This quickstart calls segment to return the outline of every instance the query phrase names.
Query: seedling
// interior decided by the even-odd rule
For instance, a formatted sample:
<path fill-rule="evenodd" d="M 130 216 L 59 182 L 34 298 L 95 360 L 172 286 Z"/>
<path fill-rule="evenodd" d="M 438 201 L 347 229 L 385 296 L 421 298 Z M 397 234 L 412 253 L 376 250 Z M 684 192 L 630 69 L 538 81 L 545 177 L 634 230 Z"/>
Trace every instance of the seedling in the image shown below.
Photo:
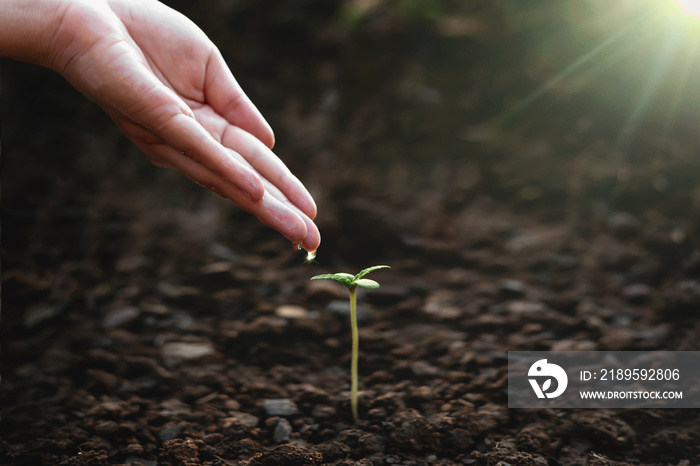
<path fill-rule="evenodd" d="M 359 287 L 370 290 L 379 288 L 379 283 L 373 280 L 363 278 L 369 273 L 378 269 L 390 268 L 389 266 L 383 265 L 368 267 L 356 275 L 352 275 L 347 273 L 323 274 L 312 277 L 311 280 L 322 279 L 331 279 L 342 283 L 348 288 L 349 293 L 351 316 L 352 342 L 351 371 L 351 405 L 353 417 L 356 421 L 358 418 L 358 404 L 357 399 L 358 383 L 359 337 L 356 312 L 356 288 Z"/>

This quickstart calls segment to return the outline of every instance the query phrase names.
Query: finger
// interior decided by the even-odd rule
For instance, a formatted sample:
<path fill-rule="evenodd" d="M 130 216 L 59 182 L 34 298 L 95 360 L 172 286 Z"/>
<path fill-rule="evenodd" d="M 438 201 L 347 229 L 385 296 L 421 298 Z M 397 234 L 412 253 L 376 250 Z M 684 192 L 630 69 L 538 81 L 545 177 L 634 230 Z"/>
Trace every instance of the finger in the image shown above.
<path fill-rule="evenodd" d="M 243 156 L 262 177 L 278 188 L 285 197 L 311 219 L 315 218 L 317 211 L 316 205 L 311 195 L 298 178 L 294 176 L 285 164 L 267 147 L 244 130 L 229 125 L 222 136 L 222 144 Z"/>
<path fill-rule="evenodd" d="M 307 224 L 303 216 L 270 192 L 265 192 L 261 199 L 254 201 L 234 185 L 230 184 L 191 159 L 163 144 L 156 144 L 146 149 L 182 172 L 191 179 L 204 187 L 221 196 L 232 201 L 244 210 L 256 216 L 264 223 L 279 232 L 293 243 L 303 243 L 307 237 Z"/>
<path fill-rule="evenodd" d="M 197 119 L 206 130 L 220 140 L 223 146 L 233 150 L 233 155 L 248 165 L 265 179 L 281 190 L 284 195 L 306 215 L 313 219 L 316 214 L 316 206 L 314 200 L 304 186 L 291 172 L 286 166 L 273 152 L 254 136 L 242 129 L 231 125 L 210 106 L 196 106 L 193 102 L 191 105 L 194 110 Z"/>
<path fill-rule="evenodd" d="M 320 233 L 317 227 L 309 216 L 300 210 L 298 206 L 293 204 L 278 187 L 273 184 L 263 176 L 262 181 L 265 188 L 266 196 L 270 195 L 269 199 L 280 203 L 288 209 L 296 214 L 303 220 L 306 225 L 306 237 L 301 241 L 302 247 L 308 251 L 315 251 L 320 244 Z M 240 159 L 241 164 L 249 164 L 250 162 L 239 153 L 232 151 L 234 157 Z M 248 135 L 249 139 L 257 141 L 249 135 Z M 258 140 L 256 144 L 262 145 Z M 314 215 L 315 213 L 315 203 L 314 205 Z"/>
<path fill-rule="evenodd" d="M 264 193 L 264 188 L 259 176 L 247 163 L 242 163 L 240 158 L 235 157 L 232 151 L 225 148 L 212 137 L 194 118 L 182 113 L 176 113 L 160 127 L 158 131 L 154 131 L 118 113 L 111 110 L 110 115 L 125 134 L 142 149 L 149 159 L 157 165 L 162 166 L 172 167 L 172 156 L 167 161 L 152 152 L 152 147 L 165 144 L 175 151 L 187 157 L 241 190 L 254 201 L 261 199 Z"/>
<path fill-rule="evenodd" d="M 303 243 L 307 236 L 307 224 L 299 214 L 279 199 L 267 191 L 263 198 L 256 207 L 255 211 L 243 208 L 257 216 L 264 223 L 280 232 L 289 240 L 293 243 Z"/>
<path fill-rule="evenodd" d="M 312 220 L 305 216 L 302 216 L 302 218 L 306 224 L 307 228 L 307 233 L 305 238 L 302 243 L 302 247 L 306 250 L 310 252 L 314 252 L 319 248 L 321 241 L 321 237 L 320 232 L 318 228 Z"/>
<path fill-rule="evenodd" d="M 158 136 L 128 119 L 120 118 L 114 118 L 118 125 L 139 147 L 153 163 L 159 166 L 178 169 L 199 184 L 228 199 L 259 218 L 267 225 L 277 230 L 291 241 L 302 244 L 304 248 L 310 251 L 315 251 L 320 243 L 320 232 L 311 219 L 290 203 L 280 191 L 268 181 L 264 179 L 264 185 L 269 194 L 258 207 L 250 199 L 233 190 L 231 185 L 224 180 L 192 164 L 192 160 L 188 158 L 164 144 Z M 242 166 L 250 169 L 249 163 L 242 156 L 231 151 L 232 157 L 236 158 Z M 305 226 L 306 234 L 303 238 L 298 234 L 300 219 Z"/>
<path fill-rule="evenodd" d="M 267 180 L 263 179 L 263 183 L 267 193 L 268 193 L 284 204 L 291 210 L 299 215 L 306 225 L 306 236 L 301 244 L 304 249 L 308 251 L 317 251 L 321 241 L 320 231 L 311 218 L 301 211 L 287 199 L 281 191 Z"/>
<path fill-rule="evenodd" d="M 207 64 L 204 86 L 205 101 L 210 105 L 231 124 L 241 128 L 253 135 L 269 148 L 274 146 L 275 139 L 271 128 L 260 112 L 245 94 L 231 72 L 218 49 L 213 48 Z"/>
<path fill-rule="evenodd" d="M 232 152 L 228 150 L 220 144 L 192 117 L 182 114 L 173 116 L 160 130 L 159 134 L 168 144 L 179 152 L 205 168 L 209 171 L 243 191 L 254 201 L 260 200 L 264 194 L 264 188 L 261 180 L 255 171 L 239 161 Z"/>

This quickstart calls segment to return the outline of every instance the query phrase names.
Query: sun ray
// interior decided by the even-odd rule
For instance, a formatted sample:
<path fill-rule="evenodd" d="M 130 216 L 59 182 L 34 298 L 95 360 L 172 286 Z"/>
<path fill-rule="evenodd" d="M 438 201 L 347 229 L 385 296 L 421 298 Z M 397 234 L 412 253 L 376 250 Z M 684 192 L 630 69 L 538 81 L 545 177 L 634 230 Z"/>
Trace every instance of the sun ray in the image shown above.
<path fill-rule="evenodd" d="M 700 0 L 674 0 L 675 4 L 681 9 L 685 12 L 697 18 L 700 18 Z"/>
<path fill-rule="evenodd" d="M 669 66 L 678 50 L 678 46 L 682 37 L 680 29 L 675 29 L 673 33 L 665 36 L 665 41 L 659 52 L 648 76 L 646 84 L 631 111 L 621 130 L 615 145 L 616 152 L 623 153 L 628 149 L 629 144 L 636 133 L 642 119 L 645 115 L 658 88 L 663 78 L 669 70 Z"/>
<path fill-rule="evenodd" d="M 505 124 L 540 98 L 548 91 L 606 50 L 612 45 L 616 43 L 629 34 L 639 28 L 644 26 L 644 21 L 649 19 L 653 12 L 652 10 L 640 15 L 640 16 L 623 28 L 599 44 L 541 86 L 537 88 L 514 105 L 500 116 L 497 121 L 501 124 Z"/>
<path fill-rule="evenodd" d="M 696 58 L 700 45 L 700 35 L 696 34 L 687 52 L 687 58 L 680 73 L 678 75 L 678 80 L 675 88 L 667 118 L 664 125 L 663 134 L 664 139 L 668 138 L 684 93 L 687 87 L 689 79 L 694 63 L 696 63 Z"/>

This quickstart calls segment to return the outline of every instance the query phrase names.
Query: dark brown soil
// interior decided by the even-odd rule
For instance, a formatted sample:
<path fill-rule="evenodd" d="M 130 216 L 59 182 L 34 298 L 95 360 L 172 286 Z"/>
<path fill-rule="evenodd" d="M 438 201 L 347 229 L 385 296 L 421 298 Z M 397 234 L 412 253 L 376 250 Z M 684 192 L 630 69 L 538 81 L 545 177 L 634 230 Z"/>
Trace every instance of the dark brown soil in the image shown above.
<path fill-rule="evenodd" d="M 683 48 L 666 66 L 656 57 L 663 31 L 645 28 L 645 41 L 603 51 L 562 80 L 555 75 L 613 33 L 587 20 L 601 12 L 552 1 L 385 1 L 364 12 L 330 2 L 307 0 L 296 2 L 172 2 L 204 28 L 221 48 L 236 75 L 277 131 L 277 151 L 317 198 L 323 241 L 316 264 L 303 264 L 303 256 L 252 217 L 173 172 L 152 167 L 95 108 L 49 72 L 4 61 L 3 192 L 2 465 L 417 465 L 700 464 L 700 426 L 696 410 L 507 409 L 507 351 L 512 350 L 697 350 L 700 339 L 700 260 L 698 167 L 697 96 L 691 88 L 669 114 L 669 96 L 683 63 Z M 383 287 L 360 295 L 360 421 L 352 421 L 349 403 L 350 332 L 345 288 L 331 281 L 308 281 L 318 273 L 353 272 L 377 263 L 393 267 L 373 274 Z M 644 108 L 639 109 L 646 83 L 643 67 L 670 67 Z M 613 28 L 627 21 L 612 10 L 606 17 Z M 688 83 L 698 82 L 696 61 L 689 66 Z"/>

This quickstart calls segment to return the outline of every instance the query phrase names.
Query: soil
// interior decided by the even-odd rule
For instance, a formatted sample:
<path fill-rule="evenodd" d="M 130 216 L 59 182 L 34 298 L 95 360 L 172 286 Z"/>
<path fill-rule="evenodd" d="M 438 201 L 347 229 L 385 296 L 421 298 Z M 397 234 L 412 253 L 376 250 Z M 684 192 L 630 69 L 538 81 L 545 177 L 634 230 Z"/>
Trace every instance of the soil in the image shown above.
<path fill-rule="evenodd" d="M 3 225 L 2 428 L 1 465 L 553 465 L 700 464 L 700 423 L 694 409 L 507 409 L 507 354 L 508 350 L 698 350 L 700 335 L 700 208 L 694 88 L 669 107 L 685 49 L 661 64 L 662 31 L 654 29 L 599 53 L 564 77 L 557 75 L 628 20 L 612 6 L 604 25 L 589 20 L 601 14 L 593 1 L 588 9 L 556 2 L 485 1 L 335 2 L 305 0 L 297 2 L 241 1 L 171 2 L 202 26 L 222 50 L 239 81 L 276 129 L 278 153 L 317 199 L 323 243 L 315 263 L 308 264 L 282 238 L 250 216 L 172 171 L 153 168 L 98 110 L 50 72 L 10 61 L 3 62 Z M 346 289 L 331 281 L 309 281 L 316 273 L 356 272 L 375 263 L 392 267 L 372 274 L 382 288 L 358 293 L 360 320 L 360 420 L 352 421 L 349 400 L 350 331 Z M 670 67 L 651 89 L 645 68 Z M 698 62 L 688 62 L 687 83 L 697 82 Z"/>

